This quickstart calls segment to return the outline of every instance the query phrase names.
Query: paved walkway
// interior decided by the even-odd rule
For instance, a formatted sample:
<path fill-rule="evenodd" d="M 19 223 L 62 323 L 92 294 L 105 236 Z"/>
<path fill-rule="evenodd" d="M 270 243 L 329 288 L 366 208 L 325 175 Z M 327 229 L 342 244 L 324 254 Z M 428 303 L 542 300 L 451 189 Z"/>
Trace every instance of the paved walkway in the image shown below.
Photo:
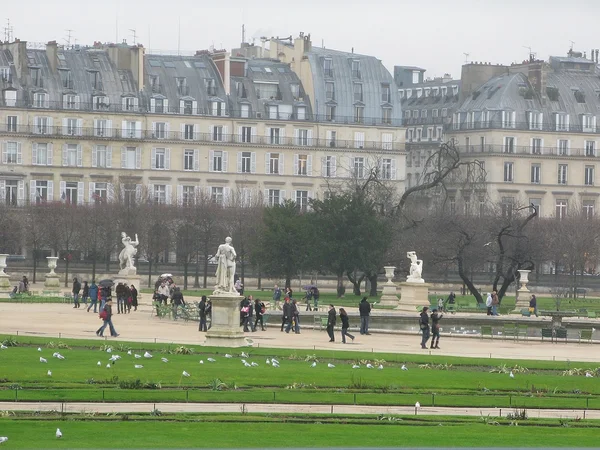
<path fill-rule="evenodd" d="M 0 402 L 0 410 L 7 411 L 56 411 L 68 413 L 113 413 L 117 412 L 128 413 L 147 413 L 157 409 L 164 413 L 241 413 L 288 414 L 292 413 L 305 414 L 388 415 L 446 415 L 503 417 L 515 410 L 508 408 L 465 408 L 443 407 L 422 407 L 417 409 L 413 407 L 373 406 L 351 405 L 316 405 L 241 403 L 83 403 L 33 402 Z M 571 418 L 600 419 L 600 410 L 593 410 L 526 409 L 529 418 Z"/>
<path fill-rule="evenodd" d="M 472 337 L 446 337 L 442 335 L 441 350 L 420 350 L 420 336 L 416 334 L 400 334 L 378 333 L 374 330 L 372 335 L 362 336 L 356 332 L 356 342 L 343 345 L 340 341 L 340 333 L 336 332 L 336 343 L 329 343 L 326 332 L 304 328 L 301 335 L 281 333 L 278 326 L 274 323 L 266 332 L 247 333 L 247 337 L 253 341 L 255 347 L 289 348 L 310 350 L 314 349 L 344 351 L 387 352 L 417 354 L 434 354 L 475 357 L 524 359 L 561 360 L 589 362 L 600 362 L 600 353 L 595 345 L 570 342 L 554 344 L 537 340 L 519 341 Z M 0 303 L 0 334 L 32 335 L 59 338 L 77 338 L 98 339 L 94 333 L 101 323 L 97 315 L 82 308 L 75 309 L 69 304 Z M 159 319 L 153 315 L 150 305 L 141 305 L 136 312 L 125 315 L 114 314 L 113 321 L 120 336 L 119 340 L 142 342 L 177 343 L 203 345 L 205 333 L 199 333 L 197 323 Z M 272 317 L 272 322 L 277 322 L 276 317 Z"/>

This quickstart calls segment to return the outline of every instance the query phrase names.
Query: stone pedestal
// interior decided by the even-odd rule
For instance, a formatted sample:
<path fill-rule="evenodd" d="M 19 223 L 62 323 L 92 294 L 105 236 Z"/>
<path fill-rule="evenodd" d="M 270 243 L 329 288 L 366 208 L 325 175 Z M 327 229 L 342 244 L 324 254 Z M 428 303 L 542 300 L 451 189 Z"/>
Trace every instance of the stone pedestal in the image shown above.
<path fill-rule="evenodd" d="M 380 301 L 380 305 L 385 306 L 390 306 L 397 307 L 399 303 L 399 298 L 397 294 L 397 285 L 391 280 L 393 279 L 396 267 L 392 266 L 386 266 L 384 267 L 386 274 L 387 282 L 383 285 L 383 289 L 382 294 Z"/>
<path fill-rule="evenodd" d="M 520 278 L 520 287 L 517 291 L 517 295 L 515 305 L 515 309 L 511 312 L 520 314 L 522 308 L 529 308 L 530 292 L 527 286 L 528 280 L 528 276 L 531 270 L 519 270 Z"/>
<path fill-rule="evenodd" d="M 416 283 L 404 282 L 400 284 L 401 288 L 401 298 L 398 306 L 396 309 L 413 313 L 418 311 L 417 307 L 430 306 L 428 294 L 429 288 L 431 285 L 427 283 Z"/>
<path fill-rule="evenodd" d="M 5 269 L 7 265 L 6 260 L 9 255 L 7 254 L 0 254 L 0 292 L 9 291 L 11 290 L 9 275 L 5 273 L 4 269 Z"/>
<path fill-rule="evenodd" d="M 240 303 L 244 297 L 237 295 L 215 294 L 210 296 L 212 304 L 211 327 L 206 334 L 205 346 L 228 347 L 241 347 L 249 345 L 245 338 L 244 334 L 240 325 Z"/>
<path fill-rule="evenodd" d="M 60 284 L 59 275 L 54 272 L 57 266 L 58 257 L 47 257 L 48 265 L 50 272 L 45 275 L 44 289 L 43 291 L 44 295 L 51 296 L 60 296 Z"/>

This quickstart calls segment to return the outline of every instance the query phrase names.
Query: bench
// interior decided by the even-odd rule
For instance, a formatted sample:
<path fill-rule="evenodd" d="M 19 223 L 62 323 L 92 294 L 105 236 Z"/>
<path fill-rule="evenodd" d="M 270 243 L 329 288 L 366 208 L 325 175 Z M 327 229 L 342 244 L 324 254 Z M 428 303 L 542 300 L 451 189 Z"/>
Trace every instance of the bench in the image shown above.
<path fill-rule="evenodd" d="M 541 333 L 542 331 L 542 342 L 546 338 L 550 338 L 552 342 L 558 342 L 558 339 L 564 339 L 567 343 L 567 329 L 563 327 L 559 328 L 542 328 Z"/>
<path fill-rule="evenodd" d="M 588 343 L 592 343 L 592 339 L 593 329 L 586 329 L 584 330 L 580 330 L 579 335 L 579 342 L 580 344 L 583 339 L 583 341 L 587 341 Z"/>
<path fill-rule="evenodd" d="M 585 300 L 586 297 L 587 289 L 583 288 L 576 288 L 576 290 L 575 290 L 577 295 L 582 295 Z"/>
<path fill-rule="evenodd" d="M 327 316 L 322 316 L 316 315 L 314 316 L 313 317 L 313 325 L 316 330 L 317 326 L 320 331 L 327 328 L 328 318 Z"/>
<path fill-rule="evenodd" d="M 493 339 L 493 331 L 492 326 L 481 326 L 481 337 L 483 340 L 484 336 L 488 336 Z"/>

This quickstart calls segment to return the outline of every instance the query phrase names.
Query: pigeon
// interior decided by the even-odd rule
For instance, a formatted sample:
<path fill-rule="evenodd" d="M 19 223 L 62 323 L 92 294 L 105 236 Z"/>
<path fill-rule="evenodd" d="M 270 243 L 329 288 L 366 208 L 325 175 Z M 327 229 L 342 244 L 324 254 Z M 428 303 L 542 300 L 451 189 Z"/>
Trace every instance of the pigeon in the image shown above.
<path fill-rule="evenodd" d="M 204 364 L 204 361 L 202 360 L 199 361 L 200 364 Z"/>
<path fill-rule="evenodd" d="M 3 344 L 0 344 L 0 349 L 7 349 L 8 347 Z"/>
<path fill-rule="evenodd" d="M 272 363 L 275 362 L 273 363 L 279 364 L 279 361 L 274 358 L 271 359 Z"/>
<path fill-rule="evenodd" d="M 313 368 L 317 366 L 316 360 L 315 362 L 314 362 L 309 366 Z"/>
<path fill-rule="evenodd" d="M 107 353 L 112 353 L 112 348 L 110 347 L 109 346 L 106 350 Z"/>
<path fill-rule="evenodd" d="M 39 359 L 41 363 L 47 363 L 47 360 L 45 358 L 41 357 Z"/>
<path fill-rule="evenodd" d="M 416 402 L 415 404 L 415 408 L 420 408 L 421 406 L 419 402 Z"/>
<path fill-rule="evenodd" d="M 49 370 L 48 369 L 47 374 L 48 376 L 52 376 L 52 372 Z"/>
<path fill-rule="evenodd" d="M 403 364 L 401 367 L 401 370 L 407 371 L 409 369 L 406 367 L 407 366 Z"/>
<path fill-rule="evenodd" d="M 256 367 L 258 367 L 258 363 L 254 362 L 253 363 L 252 361 L 251 366 Z"/>
<path fill-rule="evenodd" d="M 42 348 L 40 347 L 38 347 L 37 351 L 40 352 L 42 351 Z"/>
<path fill-rule="evenodd" d="M 58 352 L 54 352 L 52 356 L 56 358 L 59 354 Z"/>
<path fill-rule="evenodd" d="M 212 362 L 216 362 L 216 360 L 212 358 L 207 358 L 207 361 Z"/>
<path fill-rule="evenodd" d="M 182 375 L 186 377 L 190 377 L 190 374 L 184 370 L 182 373 Z"/>
<path fill-rule="evenodd" d="M 250 356 L 244 352 L 242 352 L 240 356 L 246 358 L 247 358 Z"/>
<path fill-rule="evenodd" d="M 352 366 L 353 369 L 357 369 L 361 367 L 360 365 L 355 364 L 353 365 Z"/>
<path fill-rule="evenodd" d="M 369 362 L 367 365 L 366 363 L 366 367 L 369 369 L 372 369 L 373 368 L 373 364 L 372 366 Z"/>
<path fill-rule="evenodd" d="M 66 359 L 65 358 L 63 355 L 59 354 L 57 356 L 58 359 L 62 360 Z"/>
<path fill-rule="evenodd" d="M 273 360 L 271 364 L 273 367 L 278 367 L 276 368 L 280 367 L 278 363 L 274 361 Z"/>
<path fill-rule="evenodd" d="M 244 359 L 242 359 L 241 362 L 245 364 L 247 361 Z"/>
<path fill-rule="evenodd" d="M 132 355 L 132 351 L 130 349 L 127 353 L 128 355 Z"/>
<path fill-rule="evenodd" d="M 167 358 L 163 357 L 162 356 L 161 361 L 165 363 L 169 362 L 169 360 Z"/>
<path fill-rule="evenodd" d="M 378 367 L 378 370 L 383 370 L 384 366 L 380 364 Z"/>
<path fill-rule="evenodd" d="M 137 369 L 139 369 L 143 368 L 143 365 L 139 365 L 137 363 L 134 367 Z"/>
<path fill-rule="evenodd" d="M 5 442 L 8 441 L 8 437 L 6 437 L 2 436 L 1 438 L 0 436 L 0 444 Z"/>
<path fill-rule="evenodd" d="M 101 366 L 101 361 L 98 361 L 97 364 L 97 366 Z"/>
<path fill-rule="evenodd" d="M 233 356 L 229 354 L 225 354 L 225 356 L 224 354 L 225 358 L 232 358 Z"/>
<path fill-rule="evenodd" d="M 592 378 L 593 376 L 590 372 L 586 372 L 586 375 L 584 375 L 588 378 Z"/>
<path fill-rule="evenodd" d="M 136 359 L 140 359 L 141 357 L 142 356 L 138 354 L 134 354 L 134 356 Z"/>
<path fill-rule="evenodd" d="M 334 365 L 330 363 L 328 363 L 327 366 L 329 368 L 335 368 L 335 365 Z"/>
<path fill-rule="evenodd" d="M 122 358 L 118 355 L 114 355 L 108 360 L 111 361 L 115 361 L 119 359 L 120 359 Z"/>
<path fill-rule="evenodd" d="M 516 374 L 512 373 L 512 369 L 508 375 L 509 377 L 513 378 L 516 376 L 514 375 Z"/>
<path fill-rule="evenodd" d="M 250 364 L 246 362 L 244 362 L 244 366 L 247 367 L 251 367 L 251 364 Z"/>
<path fill-rule="evenodd" d="M 143 356 L 146 358 L 152 358 L 152 355 L 148 352 L 146 351 Z"/>
<path fill-rule="evenodd" d="M 106 368 L 110 368 L 111 366 L 110 362 L 109 364 L 106 365 Z"/>
<path fill-rule="evenodd" d="M 57 428 L 56 433 L 56 438 L 60 438 L 62 437 L 62 433 L 59 428 Z"/>
<path fill-rule="evenodd" d="M 266 359 L 266 364 L 269 365 L 271 364 L 271 362 L 269 358 Z"/>

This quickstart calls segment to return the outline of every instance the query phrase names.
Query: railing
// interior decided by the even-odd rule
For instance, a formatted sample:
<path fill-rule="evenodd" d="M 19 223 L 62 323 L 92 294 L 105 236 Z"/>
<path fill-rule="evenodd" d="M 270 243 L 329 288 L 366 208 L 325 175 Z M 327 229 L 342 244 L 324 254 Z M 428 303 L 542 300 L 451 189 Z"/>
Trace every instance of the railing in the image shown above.
<path fill-rule="evenodd" d="M 215 116 L 211 107 L 198 105 L 195 109 L 191 101 L 187 101 L 185 106 L 169 104 L 168 106 L 157 106 L 152 112 L 149 105 L 142 105 L 126 107 L 122 104 L 102 104 L 80 101 L 78 109 L 66 108 L 62 100 L 57 102 L 44 102 L 44 107 L 39 106 L 32 100 L 27 101 L 20 99 L 8 104 L 0 100 L 0 107 L 8 109 L 13 108 L 31 109 L 36 111 L 57 110 L 69 111 L 72 116 L 76 111 L 102 113 L 141 114 L 159 114 L 210 117 L 223 117 L 239 119 L 294 121 L 340 124 L 360 124 L 368 126 L 400 127 L 404 125 L 403 119 L 397 118 L 369 117 L 356 120 L 354 116 L 342 116 L 336 115 L 332 118 L 326 114 L 312 114 L 308 112 L 278 113 L 262 111 L 233 110 L 229 109 L 223 110 L 222 116 Z"/>
<path fill-rule="evenodd" d="M 566 132 L 573 133 L 581 133 L 600 134 L 600 127 L 591 127 L 578 124 L 559 124 L 551 122 L 547 122 L 531 124 L 527 122 L 503 123 L 497 120 L 491 120 L 484 123 L 479 121 L 471 122 L 462 122 L 458 124 L 454 122 L 448 125 L 448 129 L 454 131 L 490 130 L 496 130 L 500 129 L 509 132 L 512 130 L 538 132 L 555 132 L 562 133 Z"/>
<path fill-rule="evenodd" d="M 168 131 L 160 132 L 149 130 L 124 130 L 120 128 L 106 128 L 49 126 L 41 127 L 34 125 L 21 125 L 9 127 L 5 124 L 0 124 L 0 134 L 9 135 L 32 135 L 36 137 L 64 137 L 70 139 L 102 139 L 148 140 L 159 142 L 180 141 L 192 143 L 197 142 L 209 142 L 214 145 L 229 144 L 258 145 L 280 147 L 290 146 L 297 147 L 307 147 L 379 150 L 387 150 L 404 151 L 404 143 L 392 142 L 341 140 L 330 140 L 318 138 L 306 138 L 284 137 L 232 134 L 219 134 L 217 138 L 213 133 Z"/>
<path fill-rule="evenodd" d="M 598 158 L 598 152 L 590 152 L 589 149 L 581 148 L 573 148 L 565 149 L 557 147 L 544 147 L 518 146 L 507 147 L 506 145 L 502 145 L 484 144 L 483 146 L 479 145 L 461 145 L 457 147 L 461 153 L 474 154 L 501 154 L 509 157 L 512 155 L 550 156 L 562 156 L 566 157 L 571 156 L 579 157 Z"/>

